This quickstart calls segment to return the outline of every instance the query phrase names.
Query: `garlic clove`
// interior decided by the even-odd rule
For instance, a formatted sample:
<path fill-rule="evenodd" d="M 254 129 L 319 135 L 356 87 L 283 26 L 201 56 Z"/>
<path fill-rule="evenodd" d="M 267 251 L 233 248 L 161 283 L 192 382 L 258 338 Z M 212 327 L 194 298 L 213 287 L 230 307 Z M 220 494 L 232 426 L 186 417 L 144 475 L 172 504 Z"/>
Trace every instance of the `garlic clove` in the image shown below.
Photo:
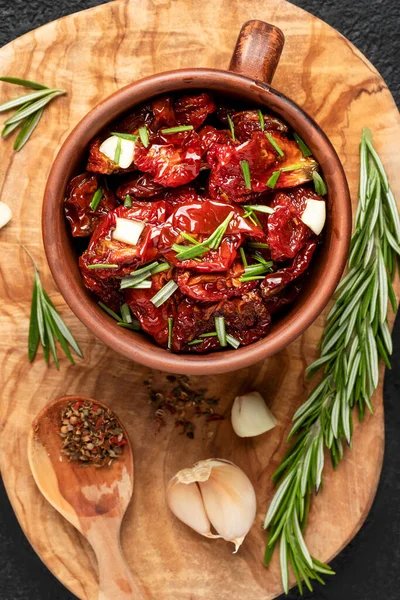
<path fill-rule="evenodd" d="M 118 217 L 116 217 L 116 224 L 115 228 L 112 233 L 112 238 L 123 243 L 134 246 L 137 245 L 143 230 L 145 227 L 145 223 L 137 220 Z"/>
<path fill-rule="evenodd" d="M 236 434 L 240 437 L 252 437 L 260 435 L 275 427 L 277 420 L 267 406 L 262 396 L 258 392 L 254 391 L 244 395 L 236 397 L 232 406 L 231 417 L 232 426 Z"/>
<path fill-rule="evenodd" d="M 325 224 L 326 216 L 326 206 L 325 201 L 321 200 L 308 199 L 306 202 L 306 207 L 301 216 L 302 222 L 308 226 L 316 235 L 320 234 Z"/>
<path fill-rule="evenodd" d="M 254 489 L 247 475 L 238 467 L 231 462 L 213 459 L 210 463 L 212 468 L 209 480 L 198 482 L 206 513 L 213 527 L 222 538 L 235 544 L 235 552 L 237 552 L 256 517 L 256 498 Z"/>
<path fill-rule="evenodd" d="M 118 166 L 125 169 L 130 167 L 134 159 L 135 141 L 123 139 L 116 136 L 111 136 L 105 140 L 104 140 L 100 146 L 99 151 L 115 163 L 115 156 L 118 142 L 120 142 L 121 150 L 119 159 Z"/>
<path fill-rule="evenodd" d="M 3 202 L 0 202 L 0 229 L 3 227 L 11 220 L 12 214 L 10 207 Z"/>
<path fill-rule="evenodd" d="M 197 532 L 204 536 L 211 538 L 221 537 L 210 532 L 211 525 L 205 511 L 202 498 L 197 483 L 181 483 L 178 477 L 178 473 L 170 482 L 167 488 L 166 497 L 169 508 L 177 518 Z M 190 471 L 190 469 L 186 469 L 183 471 Z"/>

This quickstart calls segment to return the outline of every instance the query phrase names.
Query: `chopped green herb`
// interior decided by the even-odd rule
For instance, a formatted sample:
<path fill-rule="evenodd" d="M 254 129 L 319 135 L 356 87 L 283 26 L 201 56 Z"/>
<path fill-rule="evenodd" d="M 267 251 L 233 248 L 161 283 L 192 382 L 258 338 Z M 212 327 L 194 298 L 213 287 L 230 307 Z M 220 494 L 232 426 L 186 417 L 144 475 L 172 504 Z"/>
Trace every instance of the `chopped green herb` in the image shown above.
<path fill-rule="evenodd" d="M 271 188 L 275 188 L 277 182 L 281 174 L 281 172 L 279 169 L 278 171 L 274 171 L 269 178 L 266 184 L 267 186 Z"/>
<path fill-rule="evenodd" d="M 118 138 L 115 151 L 114 158 L 114 163 L 118 165 L 119 165 L 120 157 L 121 157 L 122 145 L 121 138 Z"/>
<path fill-rule="evenodd" d="M 242 172 L 245 183 L 246 188 L 251 190 L 252 189 L 251 184 L 251 178 L 249 164 L 247 160 L 240 161 Z"/>
<path fill-rule="evenodd" d="M 199 337 L 202 338 L 213 337 L 217 337 L 217 332 L 215 331 L 213 332 L 205 333 L 200 335 Z"/>
<path fill-rule="evenodd" d="M 201 243 L 199 242 L 193 237 L 189 234 L 185 232 L 182 232 L 181 235 L 182 237 L 188 241 L 189 241 L 195 245 L 201 245 Z"/>
<path fill-rule="evenodd" d="M 136 141 L 137 141 L 139 137 L 138 135 L 130 134 L 126 133 L 112 132 L 112 135 L 119 138 L 126 140 L 135 142 Z"/>
<path fill-rule="evenodd" d="M 220 225 L 216 229 L 211 235 L 205 242 L 209 248 L 214 249 L 218 248 L 227 229 L 230 222 L 234 215 L 234 211 L 231 211 Z"/>
<path fill-rule="evenodd" d="M 244 205 L 244 209 L 248 211 L 254 211 L 268 214 L 272 214 L 274 213 L 274 209 L 268 206 L 262 205 Z"/>
<path fill-rule="evenodd" d="M 304 168 L 305 164 L 303 163 L 299 163 L 291 165 L 281 168 L 281 172 L 289 172 Z"/>
<path fill-rule="evenodd" d="M 295 132 L 293 134 L 294 138 L 298 145 L 304 157 L 312 156 L 312 152 L 305 143 L 299 135 Z"/>
<path fill-rule="evenodd" d="M 124 201 L 124 207 L 129 208 L 133 207 L 132 206 L 132 199 L 130 195 L 128 194 L 127 194 Z"/>
<path fill-rule="evenodd" d="M 253 281 L 266 278 L 265 277 L 265 275 L 249 275 L 247 276 L 245 275 L 241 277 L 240 276 L 239 281 L 243 283 L 251 281 Z"/>
<path fill-rule="evenodd" d="M 188 343 L 189 346 L 196 345 L 198 345 L 204 342 L 204 339 L 195 339 Z"/>
<path fill-rule="evenodd" d="M 259 109 L 257 110 L 260 123 L 261 130 L 264 131 L 265 127 L 264 117 L 261 110 Z"/>
<path fill-rule="evenodd" d="M 151 273 L 151 275 L 161 272 L 162 272 L 169 269 L 171 265 L 167 262 L 163 262 L 152 268 Z"/>
<path fill-rule="evenodd" d="M 146 126 L 144 126 L 139 128 L 139 136 L 142 143 L 145 148 L 147 148 L 149 144 L 149 136 L 148 131 Z"/>
<path fill-rule="evenodd" d="M 228 113 L 227 118 L 231 134 L 232 140 L 235 141 L 236 141 L 234 128 L 234 124 L 229 114 Z"/>
<path fill-rule="evenodd" d="M 327 188 L 325 183 L 323 179 L 317 171 L 313 171 L 313 177 L 314 185 L 316 193 L 322 196 L 326 195 L 327 193 Z"/>
<path fill-rule="evenodd" d="M 185 247 L 184 245 L 182 250 L 178 251 L 176 258 L 180 261 L 182 261 L 195 258 L 204 254 L 211 249 L 217 249 L 221 242 L 231 219 L 235 213 L 232 210 L 225 219 L 208 238 L 201 243 L 197 243 L 197 245 Z M 180 249 L 181 245 L 173 245 L 174 250 Z"/>
<path fill-rule="evenodd" d="M 119 315 L 110 308 L 105 304 L 103 302 L 99 301 L 98 303 L 101 308 L 116 320 L 119 321 L 121 320 L 121 316 Z"/>
<path fill-rule="evenodd" d="M 159 307 L 171 297 L 178 288 L 178 285 L 172 280 L 171 280 L 162 287 L 150 300 L 154 306 Z"/>
<path fill-rule="evenodd" d="M 240 346 L 240 342 L 230 334 L 227 334 L 226 336 L 226 340 L 229 345 L 230 345 L 235 349 L 236 349 Z"/>
<path fill-rule="evenodd" d="M 129 306 L 127 305 L 129 304 L 124 303 L 121 307 L 120 309 L 123 322 L 126 323 L 131 324 L 132 322 L 132 318 Z"/>
<path fill-rule="evenodd" d="M 262 264 L 269 264 L 269 262 L 271 262 L 271 267 L 272 265 L 272 261 L 271 261 L 267 262 L 260 252 L 257 251 L 253 253 L 252 256 L 254 259 Z"/>
<path fill-rule="evenodd" d="M 269 141 L 278 154 L 278 155 L 282 157 L 284 156 L 284 152 L 283 151 L 280 147 L 276 140 L 274 139 L 270 133 L 266 133 L 266 136 Z"/>
<path fill-rule="evenodd" d="M 89 206 L 91 210 L 95 211 L 97 208 L 103 196 L 103 192 L 102 188 L 98 188 L 94 194 L 91 201 Z"/>
<path fill-rule="evenodd" d="M 239 249 L 239 250 L 244 267 L 246 268 L 248 264 L 247 261 L 246 257 L 245 252 L 242 246 Z"/>
<path fill-rule="evenodd" d="M 105 263 L 97 263 L 95 264 L 87 265 L 87 268 L 90 269 L 94 270 L 97 269 L 115 269 L 119 268 L 119 265 L 115 264 Z"/>
<path fill-rule="evenodd" d="M 221 347 L 225 347 L 227 343 L 226 338 L 226 332 L 225 319 L 223 316 L 219 316 L 214 318 L 215 323 L 215 327 L 218 339 L 221 346 Z"/>
<path fill-rule="evenodd" d="M 173 319 L 174 318 L 170 317 L 168 319 L 168 341 L 167 345 L 168 349 L 171 349 L 172 345 L 172 339 L 173 323 Z"/>
<path fill-rule="evenodd" d="M 145 279 L 147 280 L 140 281 L 137 283 L 133 285 L 127 286 L 134 289 L 150 289 L 152 286 L 152 282 L 153 281 Z"/>
<path fill-rule="evenodd" d="M 188 126 L 181 125 L 183 126 L 179 126 L 168 128 L 162 129 L 161 132 L 163 134 L 170 134 L 183 132 L 188 131 L 190 131 L 194 129 L 192 125 L 186 125 Z"/>
<path fill-rule="evenodd" d="M 154 262 L 149 263 L 140 268 L 135 270 L 130 273 L 131 276 L 136 276 L 147 271 L 149 271 L 155 267 L 159 264 L 158 261 L 154 261 Z"/>
<path fill-rule="evenodd" d="M 248 245 L 253 248 L 262 248 L 269 249 L 269 245 L 265 243 L 257 242 L 249 242 L 249 244 Z"/>

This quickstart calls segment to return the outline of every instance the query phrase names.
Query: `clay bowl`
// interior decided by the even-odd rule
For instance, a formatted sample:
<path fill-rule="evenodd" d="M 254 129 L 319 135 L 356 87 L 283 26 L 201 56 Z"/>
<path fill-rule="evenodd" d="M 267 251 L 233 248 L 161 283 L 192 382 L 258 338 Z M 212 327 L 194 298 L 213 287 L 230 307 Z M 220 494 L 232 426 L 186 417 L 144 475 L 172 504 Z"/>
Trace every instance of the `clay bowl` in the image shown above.
<path fill-rule="evenodd" d="M 152 76 L 131 84 L 113 94 L 89 112 L 74 129 L 64 143 L 51 169 L 45 193 L 43 209 L 43 232 L 44 246 L 51 271 L 63 297 L 83 324 L 108 346 L 128 358 L 150 367 L 170 372 L 192 374 L 209 374 L 233 371 L 250 365 L 277 352 L 288 345 L 306 330 L 323 310 L 337 286 L 345 265 L 351 235 L 351 205 L 347 181 L 340 161 L 328 138 L 319 127 L 300 107 L 270 86 L 284 43 L 284 38 L 280 29 L 260 21 L 249 21 L 242 26 L 230 66 L 230 71 L 207 69 L 189 69 L 172 71 Z M 244 101 L 250 106 L 257 104 L 273 111 L 284 119 L 305 141 L 320 164 L 328 188 L 327 221 L 323 235 L 323 244 L 314 259 L 303 291 L 292 307 L 273 324 L 267 337 L 249 346 L 203 355 L 173 354 L 158 346 L 147 335 L 116 327 L 115 321 L 104 312 L 85 288 L 77 265 L 77 255 L 64 214 L 63 203 L 66 187 L 71 178 L 83 170 L 85 156 L 90 140 L 108 124 L 133 107 L 160 94 L 182 91 L 188 92 L 193 89 L 206 90 Z"/>

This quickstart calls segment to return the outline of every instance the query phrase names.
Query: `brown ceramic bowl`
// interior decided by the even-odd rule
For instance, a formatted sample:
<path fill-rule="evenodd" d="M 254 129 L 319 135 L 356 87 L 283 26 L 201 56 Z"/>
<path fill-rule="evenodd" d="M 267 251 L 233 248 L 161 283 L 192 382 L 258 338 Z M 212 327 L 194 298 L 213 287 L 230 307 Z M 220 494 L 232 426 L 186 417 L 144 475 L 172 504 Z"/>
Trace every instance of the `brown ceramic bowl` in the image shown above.
<path fill-rule="evenodd" d="M 52 167 L 45 192 L 43 210 L 43 232 L 44 246 L 51 271 L 63 297 L 80 320 L 103 342 L 126 357 L 148 366 L 165 371 L 190 374 L 208 374 L 232 371 L 248 366 L 282 349 L 298 337 L 321 313 L 335 290 L 345 265 L 351 233 L 351 205 L 348 187 L 342 165 L 331 143 L 316 123 L 297 105 L 270 86 L 283 47 L 284 37 L 278 28 L 259 21 L 249 21 L 243 27 L 238 38 L 229 71 L 210 69 L 189 69 L 172 71 L 149 77 L 131 84 L 116 92 L 89 112 L 74 129 L 64 143 Z M 286 314 L 274 322 L 268 335 L 263 339 L 246 347 L 203 355 L 173 354 L 158 346 L 147 335 L 116 327 L 115 321 L 104 312 L 84 286 L 78 267 L 77 255 L 64 214 L 63 201 L 67 184 L 82 168 L 89 143 L 105 126 L 133 107 L 159 94 L 192 89 L 208 90 L 248 102 L 249 106 L 256 104 L 270 109 L 282 117 L 305 141 L 321 166 L 328 189 L 327 221 L 323 234 L 323 244 L 313 262 L 302 294 Z"/>

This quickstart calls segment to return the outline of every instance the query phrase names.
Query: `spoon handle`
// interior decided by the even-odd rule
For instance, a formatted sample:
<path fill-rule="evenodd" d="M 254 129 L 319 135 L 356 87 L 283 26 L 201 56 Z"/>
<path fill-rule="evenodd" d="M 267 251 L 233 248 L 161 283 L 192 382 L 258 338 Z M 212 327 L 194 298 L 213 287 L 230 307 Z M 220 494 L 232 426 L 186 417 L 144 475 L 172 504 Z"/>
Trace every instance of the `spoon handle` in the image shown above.
<path fill-rule="evenodd" d="M 146 597 L 135 580 L 127 564 L 121 548 L 119 531 L 102 523 L 102 527 L 94 527 L 87 533 L 87 538 L 95 553 L 98 562 L 99 574 L 99 591 L 98 600 L 142 600 Z"/>

